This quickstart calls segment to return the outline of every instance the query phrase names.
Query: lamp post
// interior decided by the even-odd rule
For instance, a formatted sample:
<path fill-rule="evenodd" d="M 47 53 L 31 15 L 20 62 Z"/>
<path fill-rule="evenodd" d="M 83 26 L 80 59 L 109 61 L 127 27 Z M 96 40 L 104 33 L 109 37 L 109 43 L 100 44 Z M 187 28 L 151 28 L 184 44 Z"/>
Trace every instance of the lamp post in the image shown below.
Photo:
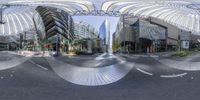
<path fill-rule="evenodd" d="M 57 37 L 56 42 L 56 56 L 58 56 L 60 52 L 60 36 L 57 32 L 56 37 Z"/>
<path fill-rule="evenodd" d="M 125 15 L 122 15 L 123 24 L 122 33 L 125 34 L 125 33 L 124 27 L 125 29 Z M 124 36 L 123 40 L 124 38 L 123 47 L 122 52 L 124 48 L 124 53 L 126 51 L 125 42 L 125 35 Z"/>
<path fill-rule="evenodd" d="M 33 23 L 36 31 L 36 35 L 38 33 L 38 30 L 36 25 L 35 18 L 34 18 L 34 14 L 32 20 L 33 20 Z M 38 44 L 38 39 L 36 38 L 36 43 Z M 35 49 L 36 49 L 36 48 Z M 36 50 L 37 51 L 37 50 Z"/>

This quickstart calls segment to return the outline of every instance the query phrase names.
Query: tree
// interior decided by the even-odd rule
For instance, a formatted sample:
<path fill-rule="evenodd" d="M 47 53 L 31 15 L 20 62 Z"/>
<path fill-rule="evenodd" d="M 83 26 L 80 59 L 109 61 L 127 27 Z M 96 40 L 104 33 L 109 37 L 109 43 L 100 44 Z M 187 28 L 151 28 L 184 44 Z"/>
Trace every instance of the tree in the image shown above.
<path fill-rule="evenodd" d="M 114 40 L 113 47 L 113 51 L 115 52 L 120 49 L 121 45 L 119 41 L 117 39 L 115 42 Z"/>

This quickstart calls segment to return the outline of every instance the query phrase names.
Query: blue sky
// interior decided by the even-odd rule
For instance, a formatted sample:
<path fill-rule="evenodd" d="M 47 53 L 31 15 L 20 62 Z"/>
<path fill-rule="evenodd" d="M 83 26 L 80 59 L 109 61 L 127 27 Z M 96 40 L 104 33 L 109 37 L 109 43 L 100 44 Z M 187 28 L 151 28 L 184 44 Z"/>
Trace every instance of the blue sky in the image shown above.
<path fill-rule="evenodd" d="M 115 33 L 116 28 L 119 18 L 120 17 L 116 17 L 102 16 L 73 16 L 74 21 L 82 21 L 86 22 L 91 25 L 94 26 L 99 32 L 99 28 L 101 24 L 102 24 L 105 19 L 107 19 L 110 23 L 110 31 L 112 35 L 114 31 Z"/>

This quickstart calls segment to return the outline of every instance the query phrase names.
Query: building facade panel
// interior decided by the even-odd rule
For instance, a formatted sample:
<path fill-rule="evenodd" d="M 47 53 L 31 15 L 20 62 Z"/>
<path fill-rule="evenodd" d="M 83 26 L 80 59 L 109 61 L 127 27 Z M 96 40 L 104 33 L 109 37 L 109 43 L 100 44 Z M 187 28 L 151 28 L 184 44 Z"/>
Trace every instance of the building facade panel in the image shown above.
<path fill-rule="evenodd" d="M 115 34 L 114 42 L 120 42 L 121 46 L 121 51 L 126 52 L 134 51 L 135 52 L 158 52 L 172 50 L 176 50 L 179 48 L 180 42 L 180 37 L 183 38 L 185 39 L 183 40 L 190 40 L 191 36 L 189 36 L 189 33 L 178 28 L 163 21 L 153 18 L 145 19 L 133 18 L 127 18 L 123 16 L 122 16 L 117 26 Z"/>

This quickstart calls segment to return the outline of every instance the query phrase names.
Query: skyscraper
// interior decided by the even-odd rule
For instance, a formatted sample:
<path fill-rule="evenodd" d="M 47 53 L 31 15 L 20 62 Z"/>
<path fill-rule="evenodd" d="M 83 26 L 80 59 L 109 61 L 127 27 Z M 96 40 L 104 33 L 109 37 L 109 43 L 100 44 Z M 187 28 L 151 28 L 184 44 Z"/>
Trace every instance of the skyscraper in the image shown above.
<path fill-rule="evenodd" d="M 99 31 L 99 36 L 103 43 L 103 46 L 104 50 L 102 51 L 111 51 L 109 50 L 111 47 L 110 43 L 111 45 L 110 40 L 110 24 L 107 19 L 101 24 Z"/>

